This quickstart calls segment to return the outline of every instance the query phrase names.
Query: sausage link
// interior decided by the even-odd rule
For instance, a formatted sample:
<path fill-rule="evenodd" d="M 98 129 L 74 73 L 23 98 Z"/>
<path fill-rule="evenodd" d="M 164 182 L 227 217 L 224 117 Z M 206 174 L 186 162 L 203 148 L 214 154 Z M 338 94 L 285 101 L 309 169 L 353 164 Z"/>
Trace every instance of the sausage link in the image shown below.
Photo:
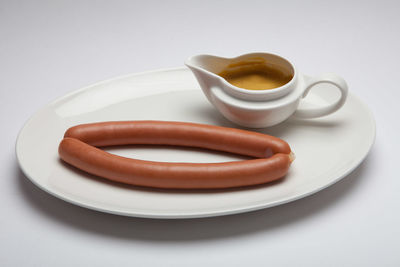
<path fill-rule="evenodd" d="M 246 186 L 261 184 L 273 181 L 283 177 L 287 172 L 292 160 L 291 154 L 278 153 L 269 158 L 254 159 L 241 161 L 217 163 L 172 163 L 147 161 L 127 158 L 111 154 L 79 140 L 78 139 L 66 137 L 61 142 L 59 146 L 59 154 L 62 160 L 86 172 L 114 181 L 133 185 L 160 188 L 191 189 L 203 189 L 226 188 Z M 99 142 L 103 145 L 108 142 Z M 85 133 L 89 133 L 86 129 Z"/>
<path fill-rule="evenodd" d="M 69 137 L 78 139 L 86 143 L 97 147 L 115 145 L 142 144 L 158 144 L 197 147 L 227 152 L 261 158 L 268 157 L 278 153 L 290 154 L 291 150 L 288 144 L 284 141 L 276 137 L 254 132 L 237 129 L 202 124 L 182 122 L 158 121 L 111 121 L 96 123 L 84 124 L 69 128 L 66 132 L 64 137 Z"/>

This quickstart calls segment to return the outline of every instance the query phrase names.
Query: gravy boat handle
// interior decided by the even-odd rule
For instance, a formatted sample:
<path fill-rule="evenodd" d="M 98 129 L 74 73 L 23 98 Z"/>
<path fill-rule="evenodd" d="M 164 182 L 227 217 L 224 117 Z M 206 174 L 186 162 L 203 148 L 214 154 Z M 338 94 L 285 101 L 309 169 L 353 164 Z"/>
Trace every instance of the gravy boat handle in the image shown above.
<path fill-rule="evenodd" d="M 309 79 L 305 87 L 304 94 L 303 92 L 302 98 L 305 98 L 309 92 L 315 85 L 323 83 L 328 83 L 334 85 L 338 89 L 339 89 L 341 94 L 339 99 L 335 102 L 326 106 L 321 107 L 317 108 L 300 108 L 296 110 L 293 116 L 297 118 L 315 118 L 327 115 L 332 113 L 336 111 L 342 107 L 346 100 L 348 93 L 348 86 L 344 79 L 336 74 L 330 73 L 325 73 Z"/>

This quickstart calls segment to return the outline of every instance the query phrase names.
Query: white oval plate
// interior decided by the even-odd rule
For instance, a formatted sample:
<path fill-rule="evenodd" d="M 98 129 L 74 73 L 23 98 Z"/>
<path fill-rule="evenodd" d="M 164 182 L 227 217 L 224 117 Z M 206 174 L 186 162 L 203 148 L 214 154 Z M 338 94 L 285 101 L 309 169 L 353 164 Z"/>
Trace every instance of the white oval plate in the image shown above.
<path fill-rule="evenodd" d="M 369 152 L 375 137 L 375 123 L 372 115 L 367 106 L 354 96 L 350 94 L 346 103 L 342 109 L 331 115 L 320 119 L 300 120 L 291 119 L 277 126 L 261 131 L 282 138 L 290 144 L 297 157 L 292 165 L 289 174 L 279 182 L 253 187 L 231 190 L 187 191 L 171 190 L 155 190 L 113 183 L 84 173 L 68 166 L 59 160 L 57 149 L 65 131 L 68 127 L 78 124 L 91 122 L 117 120 L 165 120 L 194 122 L 233 127 L 237 127 L 223 118 L 207 101 L 190 71 L 184 67 L 129 75 L 98 83 L 71 93 L 56 100 L 37 112 L 25 125 L 19 134 L 16 145 L 17 158 L 21 168 L 25 174 L 32 182 L 45 191 L 59 198 L 74 204 L 99 211 L 128 216 L 156 218 L 189 218 L 215 216 L 245 212 L 274 206 L 296 200 L 321 190 L 343 178 L 359 165 Z M 241 157 L 228 154 L 193 149 L 169 148 L 158 146 L 132 146 L 107 149 L 115 154 L 156 161 L 211 162 L 237 160 Z M 307 98 L 308 105 L 325 104 L 335 98 L 335 90 L 314 90 Z"/>

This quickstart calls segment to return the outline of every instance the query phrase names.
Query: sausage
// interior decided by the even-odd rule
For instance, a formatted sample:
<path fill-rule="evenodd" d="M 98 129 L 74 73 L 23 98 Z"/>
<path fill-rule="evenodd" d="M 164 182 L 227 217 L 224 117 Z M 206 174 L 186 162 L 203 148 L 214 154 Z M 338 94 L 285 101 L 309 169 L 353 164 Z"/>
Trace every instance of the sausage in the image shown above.
<path fill-rule="evenodd" d="M 67 138 L 62 140 L 59 146 L 59 154 L 62 160 L 86 172 L 114 181 L 134 185 L 158 188 L 175 189 L 210 189 L 240 187 L 261 184 L 276 180 L 284 176 L 287 172 L 292 161 L 291 154 L 278 153 L 269 158 L 263 158 L 232 162 L 212 163 L 177 163 L 146 161 L 123 157 L 109 153 L 74 138 Z"/>
<path fill-rule="evenodd" d="M 264 134 L 237 129 L 202 124 L 182 122 L 158 121 L 113 121 L 107 122 L 84 124 L 69 128 L 63 136 L 78 139 L 86 143 L 97 147 L 117 145 L 140 144 L 155 144 L 197 147 L 227 152 L 260 158 L 268 157 L 278 153 L 290 154 L 291 150 L 288 144 L 281 139 Z"/>
<path fill-rule="evenodd" d="M 86 172 L 114 181 L 133 185 L 160 188 L 189 189 L 207 189 L 240 187 L 261 184 L 273 181 L 285 176 L 294 158 L 289 145 L 284 141 L 276 137 L 248 131 L 230 128 L 193 123 L 158 121 L 114 121 L 79 125 L 69 128 L 59 146 L 59 152 L 60 158 L 69 164 Z M 216 163 L 177 163 L 146 161 L 118 156 L 104 151 L 96 147 L 129 144 L 159 144 L 198 147 L 229 152 L 257 158 L 240 161 Z"/>

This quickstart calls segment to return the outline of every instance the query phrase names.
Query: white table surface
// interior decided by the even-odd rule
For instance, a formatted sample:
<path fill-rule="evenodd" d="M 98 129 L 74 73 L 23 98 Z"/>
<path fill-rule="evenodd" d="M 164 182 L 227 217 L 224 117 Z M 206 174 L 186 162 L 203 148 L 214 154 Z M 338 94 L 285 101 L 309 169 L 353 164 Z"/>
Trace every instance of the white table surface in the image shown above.
<path fill-rule="evenodd" d="M 400 2 L 396 1 L 191 1 L 2 1 L 0 5 L 0 120 L 1 124 L 0 181 L 0 266 L 289 266 L 400 266 L 400 178 L 398 166 L 399 144 L 399 94 Z M 301 71 L 311 75 L 326 71 L 335 72 L 346 78 L 352 92 L 369 105 L 377 120 L 377 138 L 371 153 L 362 165 L 340 182 L 314 195 L 285 205 L 246 214 L 193 220 L 155 220 L 130 218 L 100 213 L 71 205 L 47 194 L 36 187 L 22 174 L 17 165 L 14 149 L 17 134 L 24 123 L 36 110 L 58 97 L 83 86 L 119 75 L 160 68 L 182 66 L 186 57 L 200 53 L 234 56 L 250 51 L 266 51 L 278 53 L 293 60 Z"/>

